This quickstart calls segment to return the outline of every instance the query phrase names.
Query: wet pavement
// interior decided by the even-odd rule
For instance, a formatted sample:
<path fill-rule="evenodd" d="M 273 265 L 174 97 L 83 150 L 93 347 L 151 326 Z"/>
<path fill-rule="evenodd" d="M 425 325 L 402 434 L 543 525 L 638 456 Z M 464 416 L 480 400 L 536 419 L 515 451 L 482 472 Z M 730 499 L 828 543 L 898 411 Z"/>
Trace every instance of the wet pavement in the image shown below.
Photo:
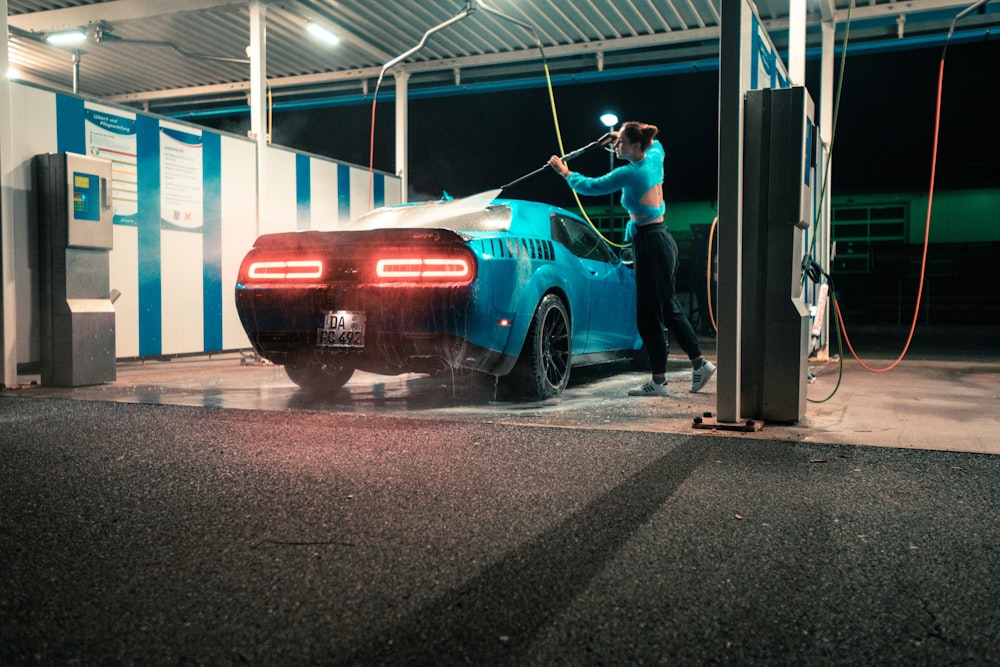
<path fill-rule="evenodd" d="M 260 361 L 247 352 L 119 363 L 115 383 L 88 387 L 60 388 L 37 386 L 38 376 L 24 376 L 17 394 L 28 396 L 258 410 L 307 411 L 483 421 L 512 424 L 708 435 L 722 433 L 748 438 L 990 453 L 1000 454 L 1000 331 L 992 328 L 967 328 L 918 330 L 904 359 L 889 371 L 906 344 L 905 330 L 867 329 L 855 334 L 856 359 L 845 346 L 845 360 L 812 361 L 805 418 L 797 424 L 763 424 L 760 431 L 724 424 L 709 430 L 695 423 L 700 418 L 717 414 L 716 378 L 697 394 L 689 394 L 690 364 L 674 354 L 669 363 L 670 398 L 628 398 L 626 391 L 648 377 L 623 363 L 574 370 L 568 388 L 560 398 L 539 402 L 512 401 L 480 375 L 445 372 L 437 376 L 416 375 L 384 376 L 358 372 L 342 390 L 327 396 L 303 391 L 290 381 L 282 368 Z M 706 357 L 715 358 L 714 339 L 702 339 Z"/>

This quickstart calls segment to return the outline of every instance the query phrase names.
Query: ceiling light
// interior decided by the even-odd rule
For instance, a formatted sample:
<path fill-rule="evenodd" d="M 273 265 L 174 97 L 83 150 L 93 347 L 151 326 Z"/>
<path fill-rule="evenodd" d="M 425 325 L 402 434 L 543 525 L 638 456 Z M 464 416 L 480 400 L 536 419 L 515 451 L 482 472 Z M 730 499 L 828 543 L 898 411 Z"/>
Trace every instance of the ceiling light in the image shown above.
<path fill-rule="evenodd" d="M 52 33 L 46 37 L 46 41 L 50 44 L 57 46 L 62 46 L 81 43 L 87 40 L 87 35 L 85 31 L 81 30 L 63 31 L 62 32 Z"/>
<path fill-rule="evenodd" d="M 334 45 L 338 44 L 340 40 L 338 36 L 322 26 L 311 22 L 307 24 L 307 31 L 315 37 L 330 45 Z"/>

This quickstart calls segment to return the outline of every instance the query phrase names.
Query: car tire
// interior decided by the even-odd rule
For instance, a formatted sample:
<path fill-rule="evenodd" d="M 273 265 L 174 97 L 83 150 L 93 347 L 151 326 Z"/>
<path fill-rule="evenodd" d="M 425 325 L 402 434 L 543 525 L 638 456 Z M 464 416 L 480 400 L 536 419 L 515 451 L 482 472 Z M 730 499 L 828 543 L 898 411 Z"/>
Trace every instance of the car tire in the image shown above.
<path fill-rule="evenodd" d="M 311 360 L 307 362 L 300 361 L 285 363 L 284 368 L 290 379 L 301 388 L 310 392 L 325 393 L 332 393 L 340 389 L 353 375 L 354 367 L 348 364 Z"/>
<path fill-rule="evenodd" d="M 521 354 L 511 374 L 512 387 L 519 396 L 536 401 L 559 396 L 566 387 L 570 374 L 571 342 L 571 327 L 568 312 L 563 302 L 556 294 L 546 294 L 535 310 Z"/>

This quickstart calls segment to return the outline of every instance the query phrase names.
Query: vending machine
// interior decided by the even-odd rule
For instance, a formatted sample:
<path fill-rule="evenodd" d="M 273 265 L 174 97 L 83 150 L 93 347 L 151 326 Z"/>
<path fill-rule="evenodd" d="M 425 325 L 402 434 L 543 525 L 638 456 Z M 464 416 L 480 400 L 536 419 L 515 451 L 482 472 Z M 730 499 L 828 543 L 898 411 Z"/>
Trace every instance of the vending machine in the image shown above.
<path fill-rule="evenodd" d="M 110 252 L 113 246 L 113 207 L 111 201 L 112 166 L 109 160 L 69 153 L 35 155 L 33 171 L 37 203 L 41 384 L 55 386 L 83 386 L 115 381 L 115 317 L 110 288 Z"/>

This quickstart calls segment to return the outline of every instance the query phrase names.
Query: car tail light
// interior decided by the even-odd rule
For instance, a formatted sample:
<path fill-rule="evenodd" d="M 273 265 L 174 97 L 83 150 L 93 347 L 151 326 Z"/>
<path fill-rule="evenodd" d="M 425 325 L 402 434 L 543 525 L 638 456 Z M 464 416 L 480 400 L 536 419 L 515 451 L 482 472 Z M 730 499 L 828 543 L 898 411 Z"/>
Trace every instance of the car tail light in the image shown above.
<path fill-rule="evenodd" d="M 397 257 L 377 259 L 375 266 L 377 279 L 389 282 L 406 282 L 464 284 L 472 281 L 474 265 L 470 257 L 452 256 L 450 257 Z"/>
<path fill-rule="evenodd" d="M 322 275 L 323 265 L 320 260 L 291 260 L 287 261 L 253 261 L 249 266 L 247 276 L 252 279 L 263 280 L 279 280 L 316 279 Z"/>

